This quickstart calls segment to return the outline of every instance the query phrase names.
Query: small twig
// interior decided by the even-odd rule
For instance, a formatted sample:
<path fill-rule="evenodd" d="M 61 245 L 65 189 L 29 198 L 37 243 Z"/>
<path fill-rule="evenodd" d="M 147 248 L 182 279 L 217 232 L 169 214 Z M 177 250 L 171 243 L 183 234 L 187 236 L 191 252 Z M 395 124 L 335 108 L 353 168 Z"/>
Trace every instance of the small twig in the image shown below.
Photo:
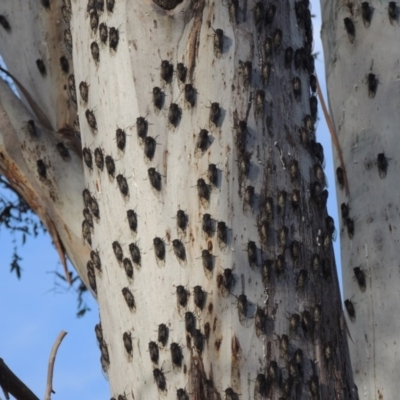
<path fill-rule="evenodd" d="M 344 182 L 346 191 L 346 195 L 349 196 L 349 189 L 346 170 L 341 149 L 339 143 L 333 124 L 326 106 L 317 75 L 315 75 L 317 84 L 317 92 L 319 100 L 320 100 L 324 115 L 331 135 L 332 141 L 336 149 L 337 153 L 344 175 Z"/>
<path fill-rule="evenodd" d="M 51 393 L 54 393 L 52 384 L 54 367 L 56 355 L 59 347 L 63 339 L 67 334 L 67 332 L 63 331 L 61 331 L 58 336 L 52 348 L 49 360 L 48 372 L 47 377 L 46 391 L 45 396 L 45 400 L 51 400 Z"/>

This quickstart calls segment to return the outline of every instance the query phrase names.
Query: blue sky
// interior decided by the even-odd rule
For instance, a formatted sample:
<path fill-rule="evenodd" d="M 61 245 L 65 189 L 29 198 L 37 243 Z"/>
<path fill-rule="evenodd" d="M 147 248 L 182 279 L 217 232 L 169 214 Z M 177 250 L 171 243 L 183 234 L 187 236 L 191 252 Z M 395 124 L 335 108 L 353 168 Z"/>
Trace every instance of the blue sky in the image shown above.
<path fill-rule="evenodd" d="M 9 232 L 3 228 L 0 232 L 0 317 L 1 324 L 0 335 L 0 355 L 12 370 L 28 385 L 39 398 L 44 398 L 48 360 L 51 348 L 59 332 L 64 329 L 68 333 L 59 349 L 56 361 L 53 383 L 55 392 L 53 400 L 69 400 L 74 397 L 89 400 L 96 400 L 110 397 L 108 383 L 102 373 L 99 360 L 100 356 L 94 333 L 94 325 L 99 321 L 97 304 L 87 294 L 86 299 L 91 310 L 81 319 L 76 318 L 77 306 L 76 293 L 58 284 L 62 283 L 54 278 L 54 271 L 62 272 L 56 253 L 48 236 L 42 234 L 36 239 L 30 238 L 24 246 L 17 243 L 20 247 L 19 253 L 23 258 L 21 265 L 23 269 L 20 282 L 9 270 L 14 246 Z M 337 210 L 330 136 L 321 110 L 317 127 L 318 140 L 324 145 L 326 164 L 325 171 L 329 185 L 328 210 L 334 218 L 338 229 Z M 319 37 L 320 27 L 320 17 L 319 2 L 312 0 L 312 14 L 317 15 L 314 19 L 314 52 L 319 53 L 315 64 L 321 84 L 325 88 L 325 78 L 322 49 Z M 337 263 L 339 266 L 339 239 L 334 243 Z"/>

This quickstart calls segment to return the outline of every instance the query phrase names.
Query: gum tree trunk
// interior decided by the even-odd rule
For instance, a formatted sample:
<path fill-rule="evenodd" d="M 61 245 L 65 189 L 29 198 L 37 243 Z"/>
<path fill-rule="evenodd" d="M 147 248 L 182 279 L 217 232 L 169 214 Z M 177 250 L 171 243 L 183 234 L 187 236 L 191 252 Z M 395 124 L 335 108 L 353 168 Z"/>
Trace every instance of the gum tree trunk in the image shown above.
<path fill-rule="evenodd" d="M 379 2 L 363 3 L 352 3 L 352 8 L 339 2 L 322 1 L 323 19 L 322 35 L 324 46 L 329 99 L 333 118 L 343 154 L 349 187 L 349 196 L 342 190 L 338 190 L 339 211 L 344 212 L 341 231 L 341 246 L 344 286 L 344 298 L 348 308 L 348 324 L 353 341 L 349 342 L 356 383 L 361 397 L 382 399 L 397 398 L 400 387 L 393 361 L 399 358 L 399 349 L 396 338 L 400 328 L 397 312 L 397 296 L 400 277 L 398 269 L 399 216 L 398 207 L 398 164 L 395 158 L 399 148 L 398 133 L 399 120 L 398 99 L 400 94 L 398 69 L 399 53 L 390 49 L 398 43 L 399 27 L 397 17 L 398 10 L 395 3 L 383 4 Z"/>
<path fill-rule="evenodd" d="M 102 324 L 96 328 L 104 371 L 108 374 L 114 399 L 176 398 L 183 399 L 294 398 L 299 399 L 356 398 L 347 348 L 346 333 L 331 242 L 334 230 L 326 213 L 327 193 L 322 169 L 323 151 L 315 139 L 316 102 L 313 71 L 311 18 L 307 2 L 284 1 L 271 3 L 187 1 L 116 1 L 112 8 L 110 2 L 27 2 L 23 0 L 5 3 L 3 12 L 11 29 L 1 29 L 0 49 L 9 70 L 32 97 L 28 108 L 2 83 L 1 169 L 47 224 L 54 226 L 52 233 L 98 300 Z M 80 121 L 79 135 L 73 134 L 76 119 Z M 69 151 L 69 157 L 62 151 L 61 141 Z"/>

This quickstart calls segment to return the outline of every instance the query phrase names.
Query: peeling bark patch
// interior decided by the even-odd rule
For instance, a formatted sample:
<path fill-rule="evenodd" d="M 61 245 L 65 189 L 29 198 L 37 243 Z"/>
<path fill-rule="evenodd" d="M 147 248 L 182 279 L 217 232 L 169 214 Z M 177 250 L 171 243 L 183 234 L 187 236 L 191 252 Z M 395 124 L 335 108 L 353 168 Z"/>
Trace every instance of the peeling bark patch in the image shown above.
<path fill-rule="evenodd" d="M 154 3 L 165 10 L 172 10 L 180 4 L 184 0 L 152 0 L 153 2 Z"/>
<path fill-rule="evenodd" d="M 231 340 L 231 352 L 232 362 L 237 368 L 238 363 L 240 362 L 241 356 L 241 347 L 238 338 L 234 335 Z"/>

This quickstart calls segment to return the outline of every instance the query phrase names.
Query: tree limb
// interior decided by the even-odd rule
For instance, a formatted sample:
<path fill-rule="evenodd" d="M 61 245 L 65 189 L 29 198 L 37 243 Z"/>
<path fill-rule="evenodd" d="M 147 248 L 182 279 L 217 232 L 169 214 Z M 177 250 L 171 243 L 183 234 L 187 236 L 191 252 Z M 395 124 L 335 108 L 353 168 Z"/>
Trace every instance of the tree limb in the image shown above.
<path fill-rule="evenodd" d="M 52 391 L 54 393 L 52 385 L 54 367 L 56 355 L 59 347 L 63 339 L 67 334 L 67 332 L 63 331 L 61 331 L 58 336 L 52 348 L 49 360 L 49 364 L 47 378 L 46 391 L 45 396 L 45 400 L 51 400 L 51 395 Z"/>
<path fill-rule="evenodd" d="M 15 399 L 20 400 L 39 400 L 39 398 L 18 378 L 7 366 L 2 358 L 0 358 L 0 385 L 4 393 L 10 393 Z"/>

